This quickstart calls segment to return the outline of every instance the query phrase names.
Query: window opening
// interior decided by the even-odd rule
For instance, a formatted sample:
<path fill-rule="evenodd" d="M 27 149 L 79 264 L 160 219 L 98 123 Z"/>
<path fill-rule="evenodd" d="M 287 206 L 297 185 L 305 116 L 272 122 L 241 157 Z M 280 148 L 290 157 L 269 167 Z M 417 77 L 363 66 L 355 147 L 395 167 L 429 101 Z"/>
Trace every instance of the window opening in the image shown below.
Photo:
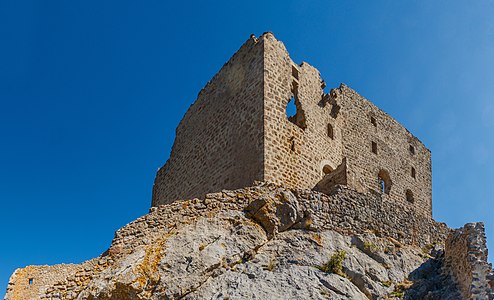
<path fill-rule="evenodd" d="M 331 166 L 327 165 L 325 165 L 322 170 L 325 175 L 330 173 L 334 170 L 333 169 Z"/>
<path fill-rule="evenodd" d="M 327 127 L 328 135 L 331 139 L 334 139 L 334 133 L 333 126 L 330 124 L 329 123 Z"/>
<path fill-rule="evenodd" d="M 388 172 L 387 171 L 382 169 L 382 170 L 379 171 L 378 176 L 379 190 L 380 188 L 381 193 L 389 194 L 391 189 L 392 183 Z"/>
<path fill-rule="evenodd" d="M 375 118 L 371 116 L 370 119 L 371 122 L 374 127 L 377 127 L 377 122 Z"/>
<path fill-rule="evenodd" d="M 290 139 L 290 149 L 293 153 L 295 150 L 295 139 L 296 138 L 292 137 Z"/>
<path fill-rule="evenodd" d="M 32 285 L 33 283 L 33 278 L 29 278 L 29 285 Z"/>
<path fill-rule="evenodd" d="M 411 144 L 409 147 L 409 150 L 412 155 L 415 154 L 415 149 Z"/>
<path fill-rule="evenodd" d="M 416 171 L 413 166 L 411 169 L 411 177 L 415 179 L 416 177 Z"/>
<path fill-rule="evenodd" d="M 411 190 L 409 189 L 407 189 L 406 192 L 406 200 L 411 203 L 414 203 L 414 196 Z"/>
<path fill-rule="evenodd" d="M 301 103 L 298 99 L 298 84 L 294 81 L 292 85 L 292 93 L 293 93 L 291 98 L 287 104 L 286 110 L 286 114 L 289 121 L 296 125 L 303 130 L 305 130 L 307 126 L 306 125 L 305 113 L 302 109 Z"/>
<path fill-rule="evenodd" d="M 287 116 L 289 119 L 296 115 L 297 109 L 295 104 L 295 100 L 294 96 L 292 96 L 286 107 L 286 112 Z"/>
<path fill-rule="evenodd" d="M 373 141 L 372 142 L 372 152 L 375 154 L 377 154 L 377 143 Z"/>

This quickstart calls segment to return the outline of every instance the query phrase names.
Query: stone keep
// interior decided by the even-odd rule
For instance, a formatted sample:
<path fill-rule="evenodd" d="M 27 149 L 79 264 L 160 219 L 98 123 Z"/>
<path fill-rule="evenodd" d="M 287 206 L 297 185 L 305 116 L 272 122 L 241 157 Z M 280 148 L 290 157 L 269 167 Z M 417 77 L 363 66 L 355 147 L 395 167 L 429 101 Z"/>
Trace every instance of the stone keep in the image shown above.
<path fill-rule="evenodd" d="M 283 43 L 279 41 L 269 32 L 258 38 L 252 36 L 206 85 L 200 92 L 197 99 L 187 112 L 176 130 L 176 137 L 169 159 L 163 167 L 158 170 L 153 189 L 152 207 L 180 199 L 201 198 L 207 193 L 227 189 L 234 189 L 252 185 L 256 181 L 268 181 L 290 188 L 312 188 L 328 194 L 335 185 L 345 185 L 359 192 L 380 194 L 382 201 L 399 202 L 410 210 L 427 217 L 432 217 L 431 166 L 431 153 L 420 141 L 394 119 L 350 88 L 345 85 L 332 89 L 328 95 L 324 91 L 325 85 L 318 70 L 305 62 L 299 65 L 292 61 Z M 287 116 L 286 107 L 293 100 L 297 110 L 295 116 Z"/>

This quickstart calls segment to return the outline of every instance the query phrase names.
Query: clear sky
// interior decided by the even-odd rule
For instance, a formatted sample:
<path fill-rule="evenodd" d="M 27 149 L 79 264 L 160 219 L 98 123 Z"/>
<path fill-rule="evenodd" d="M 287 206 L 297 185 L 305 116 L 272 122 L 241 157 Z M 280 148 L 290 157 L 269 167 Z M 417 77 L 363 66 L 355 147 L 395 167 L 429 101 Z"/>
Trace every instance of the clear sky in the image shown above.
<path fill-rule="evenodd" d="M 435 219 L 455 228 L 472 221 L 485 221 L 490 248 L 494 249 L 493 187 L 494 179 L 494 2 L 489 0 L 467 1 L 287 1 L 111 1 L 41 1 L 1 0 L 0 8 L 0 296 L 5 291 L 9 275 L 18 267 L 34 264 L 78 263 L 97 256 L 109 247 L 114 231 L 148 211 L 155 172 L 168 159 L 176 126 L 201 89 L 252 33 L 258 35 L 271 30 L 287 47 L 295 62 L 306 61 L 318 68 L 329 87 L 336 87 L 343 81 L 398 120 L 430 148 L 433 156 L 433 213 Z"/>

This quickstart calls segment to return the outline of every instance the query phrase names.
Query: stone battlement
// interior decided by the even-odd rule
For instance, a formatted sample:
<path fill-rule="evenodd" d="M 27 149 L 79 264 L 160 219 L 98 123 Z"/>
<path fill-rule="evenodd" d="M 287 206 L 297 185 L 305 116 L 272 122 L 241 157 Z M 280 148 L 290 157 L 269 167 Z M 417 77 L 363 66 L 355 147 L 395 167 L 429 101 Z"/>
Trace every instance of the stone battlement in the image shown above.
<path fill-rule="evenodd" d="M 227 189 L 235 189 L 251 185 L 256 181 L 268 181 L 290 188 L 315 188 L 320 191 L 330 190 L 334 185 L 345 185 L 361 193 L 371 192 L 381 195 L 382 200 L 403 204 L 406 210 L 432 218 L 431 153 L 420 141 L 394 119 L 344 84 L 326 94 L 324 90 L 325 84 L 318 70 L 305 62 L 299 65 L 292 61 L 284 45 L 268 32 L 258 38 L 251 37 L 206 85 L 177 128 L 176 137 L 169 160 L 158 172 L 154 183 L 152 206 L 173 202 L 178 199 L 202 197 L 207 193 Z M 296 114 L 292 116 L 287 115 L 286 108 L 292 101 L 296 107 Z"/>

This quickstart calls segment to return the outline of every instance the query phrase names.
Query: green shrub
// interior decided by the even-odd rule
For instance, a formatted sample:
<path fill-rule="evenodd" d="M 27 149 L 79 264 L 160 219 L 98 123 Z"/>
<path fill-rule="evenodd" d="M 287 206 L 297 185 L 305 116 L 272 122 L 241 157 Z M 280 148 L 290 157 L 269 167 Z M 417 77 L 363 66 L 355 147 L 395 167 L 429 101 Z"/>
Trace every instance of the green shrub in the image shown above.
<path fill-rule="evenodd" d="M 343 260 L 346 258 L 346 252 L 344 251 L 339 251 L 337 252 L 331 256 L 328 262 L 321 266 L 317 266 L 315 267 L 322 271 L 328 273 L 333 273 L 342 276 L 346 276 L 343 272 L 342 265 Z"/>
<path fill-rule="evenodd" d="M 373 243 L 368 241 L 365 241 L 364 244 L 364 250 L 372 253 L 376 253 L 379 249 L 379 247 Z"/>
<path fill-rule="evenodd" d="M 401 299 L 403 298 L 406 291 L 407 290 L 413 285 L 413 284 L 414 283 L 407 279 L 404 280 L 404 281 L 395 285 L 394 290 L 390 295 L 393 297 L 397 297 Z"/>
<path fill-rule="evenodd" d="M 393 282 L 390 280 L 382 282 L 381 283 L 382 285 L 386 287 L 390 287 L 391 286 Z"/>
<path fill-rule="evenodd" d="M 264 270 L 273 271 L 276 266 L 276 260 L 274 259 L 270 259 L 270 260 L 267 265 L 263 268 Z"/>

